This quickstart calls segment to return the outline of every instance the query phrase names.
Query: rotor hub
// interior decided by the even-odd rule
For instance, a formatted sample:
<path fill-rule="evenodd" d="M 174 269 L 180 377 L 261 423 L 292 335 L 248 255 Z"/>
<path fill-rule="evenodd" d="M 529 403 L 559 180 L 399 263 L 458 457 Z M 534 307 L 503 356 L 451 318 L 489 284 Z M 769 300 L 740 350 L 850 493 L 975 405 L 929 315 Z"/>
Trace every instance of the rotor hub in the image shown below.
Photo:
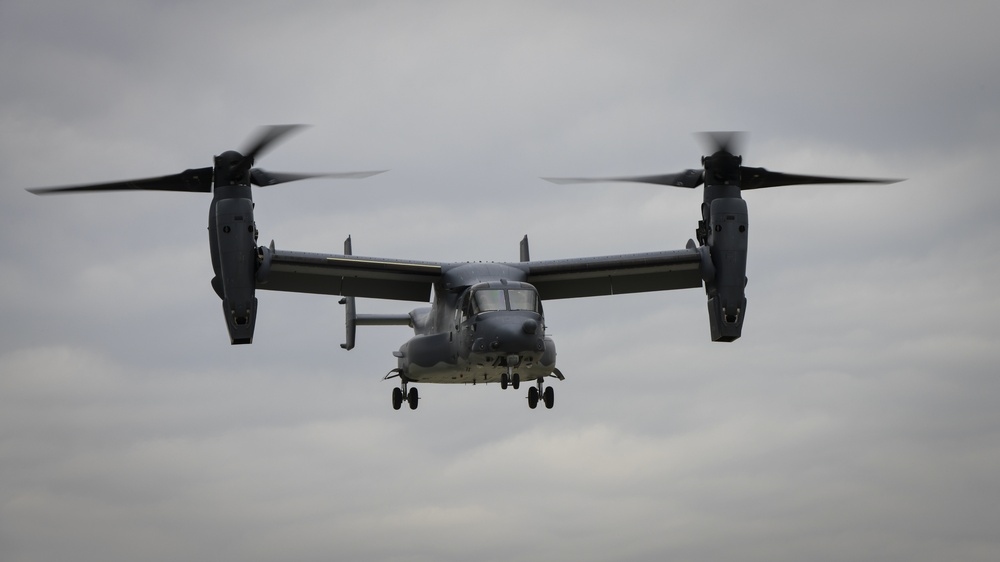
<path fill-rule="evenodd" d="M 705 170 L 705 180 L 706 184 L 720 185 L 740 185 L 742 157 L 730 153 L 725 151 L 719 151 L 710 156 L 704 157 L 701 160 Z"/>

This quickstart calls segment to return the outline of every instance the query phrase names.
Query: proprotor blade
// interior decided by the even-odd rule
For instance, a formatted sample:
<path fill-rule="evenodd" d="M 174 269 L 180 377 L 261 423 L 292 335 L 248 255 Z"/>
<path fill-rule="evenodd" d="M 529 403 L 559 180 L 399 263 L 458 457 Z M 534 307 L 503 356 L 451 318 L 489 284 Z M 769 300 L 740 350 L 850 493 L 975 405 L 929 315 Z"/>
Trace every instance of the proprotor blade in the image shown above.
<path fill-rule="evenodd" d="M 769 171 L 764 168 L 741 167 L 741 190 L 783 186 L 817 184 L 889 184 L 896 183 L 903 180 L 898 179 L 856 178 L 789 174 Z"/>
<path fill-rule="evenodd" d="M 540 178 L 553 183 L 562 184 L 594 183 L 605 182 L 625 182 L 642 183 L 690 188 L 694 188 L 702 184 L 702 171 L 689 169 L 682 172 L 670 174 L 638 176 L 587 178 Z"/>
<path fill-rule="evenodd" d="M 353 172 L 309 174 L 274 172 L 270 172 L 257 168 L 250 170 L 251 183 L 258 186 L 266 187 L 294 181 L 315 178 L 325 178 L 356 179 L 369 177 L 387 171 L 385 170 L 375 171 Z"/>
<path fill-rule="evenodd" d="M 708 154 L 714 154 L 719 151 L 735 155 L 741 154 L 742 148 L 745 143 L 746 136 L 746 132 L 738 131 L 718 131 L 714 132 L 706 132 L 696 133 L 696 136 L 700 138 L 707 153 Z"/>
<path fill-rule="evenodd" d="M 275 142 L 281 138 L 306 126 L 299 124 L 291 124 L 287 125 L 274 125 L 260 128 L 257 133 L 242 152 L 243 156 L 243 163 L 252 165 L 256 158 L 263 154 Z"/>
<path fill-rule="evenodd" d="M 199 192 L 211 192 L 213 177 L 213 167 L 190 169 L 178 174 L 105 183 L 52 187 L 31 188 L 27 191 L 40 195 L 44 195 L 57 193 L 142 190 L 164 191 Z"/>

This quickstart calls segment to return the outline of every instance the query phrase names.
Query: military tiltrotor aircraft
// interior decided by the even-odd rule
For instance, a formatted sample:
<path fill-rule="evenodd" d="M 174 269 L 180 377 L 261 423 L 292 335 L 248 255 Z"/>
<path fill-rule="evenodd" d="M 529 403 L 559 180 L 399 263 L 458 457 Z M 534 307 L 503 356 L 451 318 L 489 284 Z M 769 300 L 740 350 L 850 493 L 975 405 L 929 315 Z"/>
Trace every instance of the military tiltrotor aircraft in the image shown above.
<path fill-rule="evenodd" d="M 284 174 L 252 168 L 255 159 L 275 141 L 298 126 L 266 127 L 244 153 L 229 151 L 215 157 L 214 167 L 188 170 L 176 175 L 111 183 L 31 189 L 36 194 L 118 190 L 152 190 L 214 192 L 209 214 L 209 241 L 215 276 L 211 284 L 221 299 L 232 344 L 251 344 L 256 319 L 257 289 L 339 296 L 346 310 L 346 342 L 340 347 L 353 349 L 358 325 L 407 325 L 416 333 L 395 352 L 397 366 L 384 379 L 399 378 L 399 385 L 392 390 L 392 406 L 399 410 L 404 401 L 415 410 L 420 397 L 414 383 L 498 384 L 503 389 L 529 383 L 527 401 L 533 410 L 541 400 L 548 409 L 554 407 L 554 387 L 545 385 L 545 378 L 565 379 L 556 365 L 556 346 L 547 334 L 542 302 L 546 300 L 702 287 L 706 288 L 711 340 L 730 343 L 741 336 L 747 303 L 745 298 L 748 216 L 741 190 L 800 184 L 849 183 L 891 183 L 897 180 L 792 175 L 743 166 L 735 148 L 737 133 L 706 133 L 711 154 L 702 158 L 702 169 L 662 175 L 601 178 L 544 178 L 556 183 L 611 181 L 639 182 L 690 188 L 704 184 L 704 200 L 695 238 L 683 249 L 608 256 L 531 261 L 527 236 L 522 238 L 518 263 L 452 263 L 355 256 L 348 236 L 342 254 L 305 253 L 258 245 L 250 185 L 265 186 L 314 177 L 365 177 L 379 172 L 335 174 Z M 397 315 L 357 314 L 356 297 L 426 302 L 432 305 Z"/>

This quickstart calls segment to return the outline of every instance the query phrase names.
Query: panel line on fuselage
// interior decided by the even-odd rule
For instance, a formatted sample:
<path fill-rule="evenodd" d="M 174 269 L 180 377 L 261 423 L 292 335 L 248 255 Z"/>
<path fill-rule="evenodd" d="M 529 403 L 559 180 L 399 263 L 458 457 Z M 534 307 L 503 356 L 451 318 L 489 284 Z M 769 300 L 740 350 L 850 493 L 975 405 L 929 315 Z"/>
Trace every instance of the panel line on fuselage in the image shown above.
<path fill-rule="evenodd" d="M 433 265 L 404 262 L 385 261 L 366 259 L 358 259 L 335 257 L 326 257 L 327 261 L 338 263 L 347 263 L 359 265 L 380 265 L 418 269 L 424 270 L 428 272 L 438 273 L 442 270 L 440 265 Z"/>

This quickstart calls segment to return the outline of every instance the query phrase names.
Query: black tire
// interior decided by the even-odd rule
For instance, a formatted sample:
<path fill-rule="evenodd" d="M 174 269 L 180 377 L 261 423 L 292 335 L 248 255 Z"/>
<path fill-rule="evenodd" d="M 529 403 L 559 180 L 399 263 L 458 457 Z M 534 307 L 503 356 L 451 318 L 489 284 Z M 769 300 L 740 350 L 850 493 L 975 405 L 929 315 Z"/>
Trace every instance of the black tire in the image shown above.
<path fill-rule="evenodd" d="M 509 377 L 507 373 L 502 373 L 501 375 L 500 382 L 501 388 L 502 390 L 506 390 L 508 386 L 509 381 Z"/>
<path fill-rule="evenodd" d="M 403 395 L 402 391 L 399 387 L 395 387 L 392 392 L 392 405 L 394 410 L 398 410 L 401 408 L 403 400 Z"/>
<path fill-rule="evenodd" d="M 554 404 L 554 388 L 550 386 L 545 388 L 543 395 L 544 404 L 547 409 L 553 408 Z"/>
<path fill-rule="evenodd" d="M 514 373 L 513 376 L 511 383 L 513 388 L 515 390 L 519 389 L 520 383 L 520 377 L 518 373 Z"/>
<path fill-rule="evenodd" d="M 533 386 L 528 389 L 528 405 L 530 409 L 536 409 L 539 399 L 539 393 L 536 387 Z"/>
<path fill-rule="evenodd" d="M 416 410 L 418 406 L 419 397 L 418 393 L 417 388 L 413 387 L 409 389 L 407 399 L 408 403 L 411 410 Z"/>

